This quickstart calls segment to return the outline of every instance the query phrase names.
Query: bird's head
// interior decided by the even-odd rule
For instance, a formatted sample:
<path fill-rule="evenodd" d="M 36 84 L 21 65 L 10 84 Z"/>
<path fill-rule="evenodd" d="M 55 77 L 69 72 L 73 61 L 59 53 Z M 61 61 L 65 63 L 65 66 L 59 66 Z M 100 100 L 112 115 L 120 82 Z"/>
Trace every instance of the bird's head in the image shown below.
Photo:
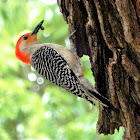
<path fill-rule="evenodd" d="M 15 50 L 15 54 L 17 58 L 18 59 L 23 62 L 29 65 L 31 65 L 30 59 L 31 51 L 31 46 L 38 43 L 37 38 L 37 34 L 40 28 L 43 30 L 44 29 L 42 25 L 44 21 L 43 19 L 36 27 L 33 31 L 34 32 L 27 33 L 21 36 L 18 40 L 16 44 Z"/>

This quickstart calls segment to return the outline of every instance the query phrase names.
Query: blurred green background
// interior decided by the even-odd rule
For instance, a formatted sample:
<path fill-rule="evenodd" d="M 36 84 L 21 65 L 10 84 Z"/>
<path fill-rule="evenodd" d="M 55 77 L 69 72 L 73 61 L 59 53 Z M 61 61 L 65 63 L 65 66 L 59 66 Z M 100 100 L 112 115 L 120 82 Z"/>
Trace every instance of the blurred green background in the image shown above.
<path fill-rule="evenodd" d="M 94 107 L 86 101 L 78 98 L 45 80 L 39 75 L 29 66 L 18 61 L 15 57 L 15 46 L 16 42 L 21 35 L 26 32 L 32 31 L 37 24 L 43 19 L 45 20 L 44 24 L 45 30 L 39 32 L 38 37 L 39 43 L 48 42 L 56 43 L 68 47 L 70 46 L 68 38 L 68 27 L 66 23 L 63 19 L 56 2 L 58 0 L 21 0 L 23 1 L 15 0 L 0 0 L 0 69 L 0 140 L 121 140 L 123 133 L 123 128 L 121 128 L 120 132 L 115 131 L 114 135 L 105 136 L 96 134 L 96 125 L 98 117 L 98 104 Z M 84 56 L 81 60 L 84 68 L 84 72 L 87 78 L 94 84 L 94 80 L 90 69 L 90 65 L 88 57 Z"/>

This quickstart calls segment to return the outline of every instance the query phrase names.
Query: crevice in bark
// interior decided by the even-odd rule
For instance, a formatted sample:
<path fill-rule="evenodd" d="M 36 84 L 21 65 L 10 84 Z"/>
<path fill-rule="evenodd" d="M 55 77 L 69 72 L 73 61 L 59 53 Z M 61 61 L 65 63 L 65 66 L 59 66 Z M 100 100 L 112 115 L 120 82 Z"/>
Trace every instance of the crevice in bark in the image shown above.
<path fill-rule="evenodd" d="M 138 0 L 132 0 L 132 4 L 133 3 L 136 14 L 137 18 L 137 21 L 140 27 L 140 1 Z"/>
<path fill-rule="evenodd" d="M 140 23 L 140 7 L 139 9 L 140 2 L 137 0 L 122 0 L 124 1 L 116 0 L 58 0 L 58 4 L 62 13 L 64 18 L 69 26 L 69 30 L 71 46 L 73 53 L 77 54 L 80 57 L 85 54 L 85 55 L 89 55 L 93 74 L 95 78 L 96 84 L 96 88 L 99 92 L 105 96 L 107 96 L 112 103 L 116 108 L 120 109 L 120 113 L 115 113 L 101 106 L 99 110 L 99 118 L 97 124 L 97 131 L 100 135 L 102 133 L 106 135 L 109 134 L 113 134 L 115 129 L 119 130 L 119 126 L 123 126 L 125 129 L 124 137 L 123 135 L 124 140 L 140 140 Z"/>

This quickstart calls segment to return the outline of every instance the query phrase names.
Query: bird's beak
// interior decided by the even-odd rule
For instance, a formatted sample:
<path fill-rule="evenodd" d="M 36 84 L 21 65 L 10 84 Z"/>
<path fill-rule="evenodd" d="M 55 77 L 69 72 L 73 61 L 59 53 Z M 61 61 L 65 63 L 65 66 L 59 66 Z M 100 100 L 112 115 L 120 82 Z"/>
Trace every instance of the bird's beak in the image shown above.
<path fill-rule="evenodd" d="M 36 27 L 33 31 L 31 35 L 31 36 L 38 33 L 38 32 L 40 28 L 43 29 L 44 27 L 42 25 L 44 21 L 43 19 Z"/>

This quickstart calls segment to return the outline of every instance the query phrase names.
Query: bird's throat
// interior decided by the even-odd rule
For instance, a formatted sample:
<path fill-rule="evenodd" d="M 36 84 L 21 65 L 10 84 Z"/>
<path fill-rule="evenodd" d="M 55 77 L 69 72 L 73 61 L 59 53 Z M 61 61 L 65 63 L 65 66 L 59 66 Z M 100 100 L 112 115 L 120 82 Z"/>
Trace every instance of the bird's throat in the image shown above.
<path fill-rule="evenodd" d="M 30 56 L 30 55 L 26 53 L 21 51 L 18 45 L 17 44 L 15 51 L 16 49 L 15 53 L 17 58 L 18 59 L 24 63 L 29 64 L 27 65 L 31 65 Z"/>

